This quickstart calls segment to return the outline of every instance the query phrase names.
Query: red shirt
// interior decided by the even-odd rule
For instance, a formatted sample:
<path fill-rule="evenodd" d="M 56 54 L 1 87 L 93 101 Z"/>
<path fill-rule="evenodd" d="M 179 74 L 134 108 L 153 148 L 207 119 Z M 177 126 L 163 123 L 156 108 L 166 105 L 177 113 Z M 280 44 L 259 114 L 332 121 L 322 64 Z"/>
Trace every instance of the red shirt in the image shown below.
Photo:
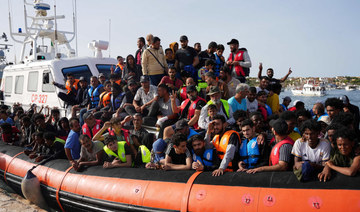
<path fill-rule="evenodd" d="M 18 133 L 20 133 L 20 131 L 14 126 L 12 126 L 12 132 L 10 133 L 2 133 L 2 138 L 5 143 L 12 143 L 19 140 Z"/>
<path fill-rule="evenodd" d="M 174 86 L 178 89 L 181 89 L 179 88 L 183 85 L 182 81 L 176 78 L 175 77 L 175 82 L 172 80 L 171 80 L 169 76 L 164 76 L 159 84 L 163 84 L 168 85 L 166 84 L 171 84 L 176 85 Z"/>

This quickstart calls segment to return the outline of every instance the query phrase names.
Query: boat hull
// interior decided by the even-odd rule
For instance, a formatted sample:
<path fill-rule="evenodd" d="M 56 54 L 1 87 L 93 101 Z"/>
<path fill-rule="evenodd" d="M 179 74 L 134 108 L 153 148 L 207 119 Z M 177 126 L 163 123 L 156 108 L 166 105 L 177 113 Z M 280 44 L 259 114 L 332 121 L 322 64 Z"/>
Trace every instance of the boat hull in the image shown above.
<path fill-rule="evenodd" d="M 292 94 L 295 96 L 325 96 L 326 94 L 326 92 L 324 91 L 319 91 L 309 92 L 305 92 L 301 90 L 291 90 Z"/>
<path fill-rule="evenodd" d="M 131 168 L 103 169 L 99 167 L 91 167 L 81 172 L 76 172 L 72 170 L 66 174 L 65 170 L 70 166 L 66 160 L 55 160 L 37 168 L 33 172 L 40 180 L 42 191 L 48 204 L 59 210 L 55 192 L 59 189 L 59 202 L 66 211 L 185 211 L 241 211 L 245 210 L 254 211 L 301 211 L 315 209 L 326 211 L 353 211 L 360 210 L 360 183 L 359 176 L 353 177 L 348 177 L 338 174 L 331 181 L 324 183 L 316 181 L 305 183 L 299 182 L 292 172 L 276 172 L 260 173 L 252 175 L 244 173 L 227 173 L 220 177 L 212 177 L 210 172 L 200 173 L 192 171 L 170 171 L 150 170 Z M 0 175 L 6 179 L 7 183 L 17 191 L 19 191 L 21 181 L 27 172 L 34 164 L 23 154 L 13 158 L 22 148 L 12 146 L 0 145 Z"/>

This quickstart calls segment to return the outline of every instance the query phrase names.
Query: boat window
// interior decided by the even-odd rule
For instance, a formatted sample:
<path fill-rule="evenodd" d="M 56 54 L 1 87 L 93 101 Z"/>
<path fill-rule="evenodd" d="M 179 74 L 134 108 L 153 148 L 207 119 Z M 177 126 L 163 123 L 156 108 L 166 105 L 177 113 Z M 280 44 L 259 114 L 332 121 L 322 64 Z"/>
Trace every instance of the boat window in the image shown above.
<path fill-rule="evenodd" d="M 6 94 L 10 94 L 12 91 L 12 78 L 14 77 L 10 76 L 7 76 L 5 79 L 5 92 Z"/>
<path fill-rule="evenodd" d="M 24 77 L 23 75 L 19 75 L 21 76 L 16 76 L 15 79 L 15 94 L 21 94 L 23 93 Z"/>
<path fill-rule="evenodd" d="M 43 72 L 43 76 L 42 91 L 45 92 L 54 92 L 55 90 L 55 86 L 53 84 L 53 78 L 50 72 L 51 71 L 45 71 Z"/>
<path fill-rule="evenodd" d="M 110 71 L 111 65 L 105 64 L 97 64 L 96 66 L 97 68 L 99 73 L 103 73 L 105 75 L 106 79 L 110 79 L 111 69 Z"/>
<path fill-rule="evenodd" d="M 29 72 L 28 81 L 27 90 L 30 91 L 36 92 L 37 91 L 38 81 L 38 72 L 36 71 L 32 72 Z"/>
<path fill-rule="evenodd" d="M 81 65 L 83 66 L 79 66 L 63 68 L 62 71 L 64 78 L 66 79 L 67 72 L 68 73 L 72 73 L 74 75 L 75 79 L 78 79 L 82 76 L 88 81 L 86 82 L 90 82 L 90 78 L 92 75 L 92 74 L 88 66 L 86 65 Z"/>

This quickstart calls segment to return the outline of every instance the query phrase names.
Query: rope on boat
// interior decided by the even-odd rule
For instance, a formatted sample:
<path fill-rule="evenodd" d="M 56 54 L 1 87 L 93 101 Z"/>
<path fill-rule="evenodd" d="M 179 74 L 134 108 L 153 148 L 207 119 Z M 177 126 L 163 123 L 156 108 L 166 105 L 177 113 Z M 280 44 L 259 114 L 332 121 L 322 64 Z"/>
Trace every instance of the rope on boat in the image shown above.
<path fill-rule="evenodd" d="M 65 177 L 69 171 L 74 167 L 72 166 L 70 166 L 65 172 L 63 176 L 59 185 L 56 190 L 56 200 L 61 210 L 61 211 L 65 212 L 65 211 L 62 206 L 60 202 L 59 195 L 60 189 L 61 191 L 61 186 L 65 178 Z"/>
<path fill-rule="evenodd" d="M 15 155 L 14 155 L 7 165 L 4 172 L 4 180 L 7 184 L 7 181 L 6 174 L 10 166 L 10 165 L 15 158 L 20 155 L 24 153 L 23 151 L 19 153 Z"/>
<path fill-rule="evenodd" d="M 184 193 L 182 198 L 181 207 L 181 212 L 186 212 L 188 211 L 188 207 L 189 197 L 193 184 L 195 180 L 202 172 L 203 171 L 197 171 L 189 178 L 185 186 Z"/>

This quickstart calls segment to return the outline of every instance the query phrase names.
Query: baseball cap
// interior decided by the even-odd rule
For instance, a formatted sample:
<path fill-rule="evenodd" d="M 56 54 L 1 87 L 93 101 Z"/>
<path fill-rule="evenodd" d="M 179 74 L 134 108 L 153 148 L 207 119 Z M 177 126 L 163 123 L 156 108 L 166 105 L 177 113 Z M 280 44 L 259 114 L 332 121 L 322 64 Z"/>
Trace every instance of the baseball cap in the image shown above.
<path fill-rule="evenodd" d="M 187 93 L 195 91 L 197 91 L 196 87 L 194 86 L 196 85 L 190 85 L 186 87 L 186 91 Z"/>
<path fill-rule="evenodd" d="M 180 38 L 180 41 L 188 41 L 188 39 L 186 35 L 182 35 Z"/>
<path fill-rule="evenodd" d="M 145 82 L 149 82 L 149 77 L 144 75 L 142 77 L 141 75 L 140 81 L 141 83 Z"/>
<path fill-rule="evenodd" d="M 208 94 L 206 95 L 214 95 L 212 94 L 220 93 L 220 90 L 218 86 L 211 86 Z"/>
<path fill-rule="evenodd" d="M 287 96 L 283 98 L 283 100 L 288 101 L 290 101 L 291 103 L 292 99 L 288 96 Z"/>
<path fill-rule="evenodd" d="M 324 116 L 319 117 L 317 121 L 320 122 L 321 121 L 328 125 L 330 125 L 331 121 L 330 122 L 330 117 L 326 115 L 322 115 Z"/>
<path fill-rule="evenodd" d="M 128 85 L 136 84 L 136 81 L 133 79 L 131 79 L 128 81 Z"/>
<path fill-rule="evenodd" d="M 92 116 L 94 115 L 90 112 L 86 112 L 83 116 L 84 121 L 85 120 L 91 117 Z"/>
<path fill-rule="evenodd" d="M 239 44 L 239 41 L 236 39 L 231 39 L 231 41 L 227 43 L 227 45 L 234 44 Z"/>
<path fill-rule="evenodd" d="M 175 125 L 175 130 L 180 130 L 186 127 L 188 127 L 188 122 L 184 119 L 180 119 L 182 120 L 177 121 Z"/>
<path fill-rule="evenodd" d="M 86 81 L 85 78 L 86 77 L 81 76 L 79 79 L 79 81 Z"/>

